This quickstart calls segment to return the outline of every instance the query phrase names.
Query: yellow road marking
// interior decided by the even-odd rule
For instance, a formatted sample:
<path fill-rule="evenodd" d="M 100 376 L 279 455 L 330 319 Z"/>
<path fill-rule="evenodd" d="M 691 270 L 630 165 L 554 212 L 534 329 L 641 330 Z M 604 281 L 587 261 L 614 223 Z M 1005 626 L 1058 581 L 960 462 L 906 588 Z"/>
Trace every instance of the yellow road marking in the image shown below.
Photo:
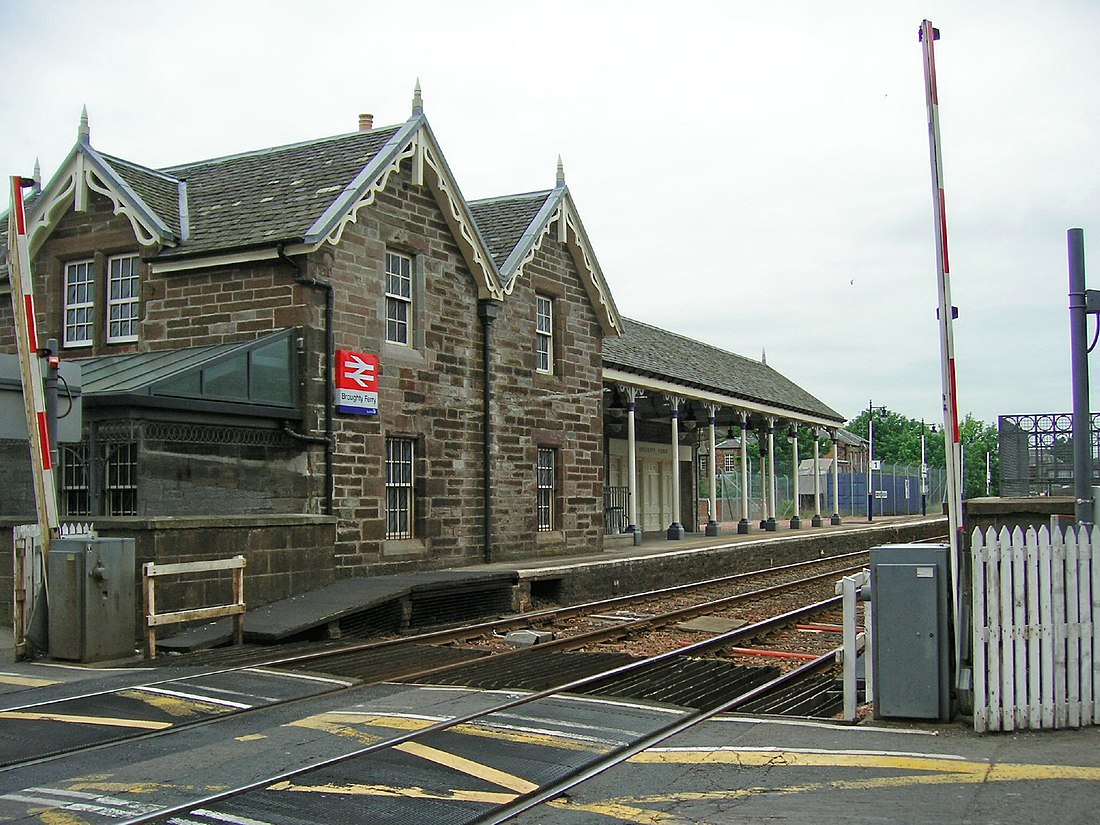
<path fill-rule="evenodd" d="M 13 719 L 33 721 L 51 721 L 112 727 L 135 728 L 153 730 L 161 730 L 172 726 L 171 722 L 161 722 L 144 720 L 70 715 L 64 714 L 39 713 L 15 711 L 0 712 L 0 719 Z"/>
<path fill-rule="evenodd" d="M 551 807 L 577 812 L 586 812 L 617 820 L 628 825 L 695 825 L 670 814 L 640 808 L 621 802 L 587 803 L 568 802 L 560 800 L 555 800 L 548 803 Z"/>
<path fill-rule="evenodd" d="M 268 787 L 271 791 L 286 791 L 393 797 L 455 801 L 480 802 L 501 805 L 515 800 L 515 794 L 471 791 L 457 789 L 444 793 L 434 793 L 418 787 L 404 788 L 380 785 L 352 784 L 299 785 L 284 781 Z"/>
<path fill-rule="evenodd" d="M 513 800 L 516 796 L 509 794 L 453 789 L 445 793 L 432 793 L 422 788 L 400 788 L 391 786 L 354 784 L 309 786 L 284 782 L 268 788 L 272 790 L 382 796 L 462 801 L 501 805 Z M 411 731 L 420 730 L 436 723 L 430 720 L 340 712 L 330 712 L 295 721 L 288 724 L 356 738 L 366 736 L 349 726 L 364 725 Z M 409 742 L 394 746 L 399 750 L 501 786 L 518 793 L 536 790 L 539 786 L 524 779 L 444 751 Z M 661 812 L 642 809 L 621 802 L 582 804 L 553 800 L 550 805 L 573 811 L 590 813 L 633 825 L 688 825 L 685 821 Z M 606 752 L 609 748 L 605 745 L 546 734 L 464 724 L 451 729 L 455 732 L 507 741 L 541 744 L 561 749 L 582 750 L 598 753 Z"/>
<path fill-rule="evenodd" d="M 289 725 L 327 731 L 336 735 L 357 736 L 350 728 L 341 728 L 340 725 L 361 725 L 408 731 L 420 730 L 437 723 L 433 720 L 339 712 L 329 712 L 286 723 Z M 450 728 L 452 732 L 517 743 L 541 745 L 560 749 L 598 753 L 606 753 L 611 747 L 599 742 L 579 740 L 573 737 L 469 724 L 463 724 Z"/>
<path fill-rule="evenodd" d="M 179 790 L 193 790 L 197 787 L 191 784 L 183 785 L 153 782 L 112 782 L 105 779 L 93 777 L 84 779 L 66 782 L 64 786 L 66 790 L 72 791 L 95 792 L 117 794 L 151 794 L 166 790 L 170 791 Z M 202 786 L 204 791 L 213 791 L 225 786 Z"/>
<path fill-rule="evenodd" d="M 34 687 L 39 687 L 50 686 L 59 683 L 55 680 L 51 680 L 6 673 L 0 673 L 0 683 L 19 686 Z"/>
<path fill-rule="evenodd" d="M 32 815 L 37 814 L 38 821 L 46 825 L 88 825 L 88 820 L 65 811 L 56 809 L 31 811 Z"/>
<path fill-rule="evenodd" d="M 398 787 L 381 785 L 353 784 L 298 785 L 285 780 L 267 788 L 272 791 L 280 791 L 390 797 L 427 800 L 471 802 L 503 806 L 517 797 L 513 794 L 456 789 L 435 793 L 419 787 Z M 579 804 L 557 800 L 547 803 L 553 807 L 579 812 L 583 811 L 611 818 L 633 825 L 689 825 L 685 821 L 668 814 L 641 809 L 621 802 Z"/>
<path fill-rule="evenodd" d="M 198 700 L 145 692 L 139 689 L 120 691 L 119 696 L 142 702 L 173 717 L 179 718 L 221 714 L 229 712 L 233 709 L 220 704 L 205 702 Z"/>
<path fill-rule="evenodd" d="M 785 751 L 717 749 L 682 751 L 667 750 L 642 752 L 631 758 L 632 762 L 648 764 L 735 764 L 748 767 L 814 766 L 868 768 L 947 773 L 955 777 L 974 776 L 980 781 L 1024 781 L 1034 779 L 1067 779 L 1085 781 L 1100 781 L 1100 767 L 1003 763 L 997 764 L 931 756 Z"/>
<path fill-rule="evenodd" d="M 443 766 L 484 780 L 521 794 L 537 790 L 539 785 L 516 776 L 451 753 L 412 742 L 406 742 L 396 745 L 395 749 Z"/>
<path fill-rule="evenodd" d="M 290 722 L 287 726 L 299 727 L 326 733 L 355 740 L 363 744 L 368 745 L 379 741 L 380 737 L 372 735 L 356 729 L 342 722 L 338 717 L 345 716 L 342 714 L 322 714 Z"/>

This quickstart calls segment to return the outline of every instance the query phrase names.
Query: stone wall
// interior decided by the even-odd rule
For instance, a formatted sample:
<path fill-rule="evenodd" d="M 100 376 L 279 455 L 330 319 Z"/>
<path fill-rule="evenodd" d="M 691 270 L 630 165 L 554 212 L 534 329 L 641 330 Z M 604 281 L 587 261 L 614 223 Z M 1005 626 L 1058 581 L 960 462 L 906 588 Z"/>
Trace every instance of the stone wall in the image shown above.
<path fill-rule="evenodd" d="M 869 549 L 879 545 L 911 542 L 943 535 L 947 530 L 946 519 L 929 519 L 916 522 L 845 528 L 830 532 L 802 534 L 677 551 L 671 547 L 664 553 L 603 560 L 548 574 L 543 578 L 559 578 L 552 588 L 556 600 L 563 604 L 569 604 L 660 588 L 785 564 Z M 517 595 L 517 604 L 524 604 L 532 589 L 541 586 L 527 580 L 520 583 L 521 593 Z M 540 578 L 537 572 L 532 578 L 537 582 Z"/>
<path fill-rule="evenodd" d="M 984 532 L 991 527 L 998 531 L 1004 527 L 1011 531 L 1017 527 L 1025 530 L 1029 527 L 1051 526 L 1053 516 L 1074 521 L 1076 517 L 1073 497 L 982 497 L 964 501 L 966 525 L 968 532 L 978 529 Z"/>
<path fill-rule="evenodd" d="M 552 225 L 536 256 L 527 264 L 502 308 L 494 329 L 494 419 L 499 422 L 496 436 L 495 503 L 499 542 L 493 551 L 496 561 L 599 549 L 603 539 L 603 486 L 604 482 L 602 372 L 602 328 L 586 294 L 575 262 Z M 539 447 L 555 449 L 557 462 L 554 531 L 537 533 L 535 471 Z M 536 296 L 551 298 L 553 309 L 553 366 L 550 375 L 536 372 Z"/>
<path fill-rule="evenodd" d="M 245 595 L 249 607 L 264 605 L 332 582 L 333 562 L 334 519 L 322 516 L 269 516 L 257 517 L 100 518 L 94 521 L 99 536 L 134 538 L 136 562 L 135 575 L 138 615 L 141 610 L 141 569 L 144 562 L 173 563 L 228 558 L 241 554 L 246 556 Z M 228 574 L 183 575 L 175 581 L 157 579 L 157 612 L 165 612 L 228 602 Z M 12 528 L 22 520 L 0 519 L 0 591 L 12 593 Z M 12 598 L 0 598 L 0 621 L 10 624 Z"/>

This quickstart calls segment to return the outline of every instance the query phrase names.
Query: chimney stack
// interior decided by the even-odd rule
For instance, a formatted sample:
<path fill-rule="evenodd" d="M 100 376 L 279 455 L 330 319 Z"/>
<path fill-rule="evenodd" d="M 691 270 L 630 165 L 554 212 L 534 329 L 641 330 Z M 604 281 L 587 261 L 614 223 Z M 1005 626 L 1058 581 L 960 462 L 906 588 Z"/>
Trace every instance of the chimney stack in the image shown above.
<path fill-rule="evenodd" d="M 359 131 L 370 131 L 373 127 L 373 114 L 366 113 L 359 115 Z"/>

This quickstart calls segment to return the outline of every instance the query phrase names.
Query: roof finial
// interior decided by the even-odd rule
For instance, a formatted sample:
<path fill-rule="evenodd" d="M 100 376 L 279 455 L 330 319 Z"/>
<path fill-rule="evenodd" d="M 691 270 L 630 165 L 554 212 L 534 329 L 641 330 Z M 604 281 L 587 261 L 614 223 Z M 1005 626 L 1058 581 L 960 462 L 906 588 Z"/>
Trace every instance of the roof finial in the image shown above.
<path fill-rule="evenodd" d="M 767 365 L 766 354 L 766 348 L 762 348 L 761 362 L 763 365 Z"/>
<path fill-rule="evenodd" d="M 39 159 L 36 158 L 33 169 L 33 180 L 34 182 L 32 192 L 37 193 L 41 191 L 41 171 Z"/>
<path fill-rule="evenodd" d="M 419 78 L 417 78 L 414 93 L 412 104 L 412 113 L 414 116 L 423 114 L 423 102 Z"/>
<path fill-rule="evenodd" d="M 78 131 L 78 141 L 85 143 L 90 143 L 90 132 L 88 114 L 86 105 L 83 105 Z"/>
<path fill-rule="evenodd" d="M 556 175 L 556 182 L 559 187 L 565 184 L 564 168 L 561 156 L 559 155 L 557 160 Z"/>

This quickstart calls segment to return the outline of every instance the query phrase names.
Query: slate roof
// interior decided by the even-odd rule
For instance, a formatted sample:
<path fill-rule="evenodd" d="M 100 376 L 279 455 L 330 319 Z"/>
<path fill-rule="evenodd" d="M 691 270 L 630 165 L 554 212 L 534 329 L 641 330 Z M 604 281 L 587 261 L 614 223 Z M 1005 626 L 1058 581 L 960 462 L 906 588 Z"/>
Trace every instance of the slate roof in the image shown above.
<path fill-rule="evenodd" d="M 175 178 L 186 179 L 190 230 L 189 238 L 174 249 L 165 250 L 159 258 L 303 240 L 307 231 L 402 127 L 394 126 L 226 157 L 169 167 L 159 171 Z"/>
<path fill-rule="evenodd" d="M 496 266 L 501 268 L 511 253 L 517 246 L 548 199 L 553 194 L 552 190 L 471 201 L 469 206 Z"/>
<path fill-rule="evenodd" d="M 118 175 L 177 236 L 181 236 L 181 223 L 179 197 L 180 182 L 178 178 L 147 168 L 123 159 L 100 153 L 100 155 Z"/>
<path fill-rule="evenodd" d="M 671 381 L 704 390 L 726 393 L 737 398 L 843 422 L 845 418 L 796 384 L 765 364 L 635 320 L 623 318 L 624 332 L 622 336 L 605 338 L 603 344 L 603 361 L 605 366 Z"/>

